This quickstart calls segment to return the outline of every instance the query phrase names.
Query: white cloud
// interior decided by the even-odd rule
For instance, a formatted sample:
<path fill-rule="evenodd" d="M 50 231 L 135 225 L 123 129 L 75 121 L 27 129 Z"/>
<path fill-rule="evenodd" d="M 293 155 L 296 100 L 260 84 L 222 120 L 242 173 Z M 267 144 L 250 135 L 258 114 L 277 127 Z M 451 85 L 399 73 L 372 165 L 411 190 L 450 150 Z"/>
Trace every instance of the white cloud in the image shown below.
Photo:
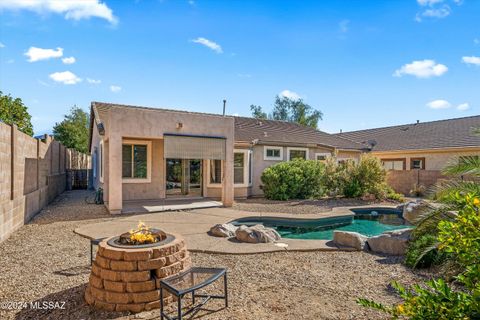
<path fill-rule="evenodd" d="M 115 93 L 119 92 L 123 89 L 119 86 L 115 85 L 111 85 L 110 88 L 111 91 Z"/>
<path fill-rule="evenodd" d="M 297 100 L 301 98 L 301 96 L 295 92 L 288 90 L 284 90 L 278 94 L 282 97 L 285 97 L 293 100 Z"/>
<path fill-rule="evenodd" d="M 66 58 L 62 58 L 62 62 L 65 64 L 72 64 L 76 62 L 76 61 L 75 57 L 64 57 Z"/>
<path fill-rule="evenodd" d="M 51 13 L 64 14 L 65 19 L 79 20 L 94 17 L 101 18 L 106 20 L 113 24 L 116 24 L 118 20 L 113 14 L 112 10 L 103 2 L 99 0 L 2 0 L 0 3 L 0 9 L 15 10 L 27 10 L 36 12 L 40 14 Z"/>
<path fill-rule="evenodd" d="M 417 3 L 421 6 L 433 6 L 435 4 L 443 2 L 443 0 L 417 0 Z"/>
<path fill-rule="evenodd" d="M 2 43 L 0 41 L 0 48 L 2 48 L 7 47 Z"/>
<path fill-rule="evenodd" d="M 348 32 L 349 28 L 349 25 L 350 21 L 346 19 L 342 20 L 339 24 L 339 30 L 341 33 L 345 33 Z"/>
<path fill-rule="evenodd" d="M 62 72 L 56 72 L 49 75 L 50 78 L 54 81 L 70 85 L 75 84 L 82 81 L 82 79 L 78 77 L 73 73 L 69 71 L 66 71 Z"/>
<path fill-rule="evenodd" d="M 86 81 L 91 84 L 95 84 L 96 85 L 101 83 L 101 80 L 92 79 L 90 78 L 86 78 Z"/>
<path fill-rule="evenodd" d="M 432 109 L 446 109 L 451 107 L 451 105 L 448 101 L 440 99 L 436 100 L 434 100 L 427 103 L 426 106 Z"/>
<path fill-rule="evenodd" d="M 420 78 L 429 78 L 435 76 L 437 77 L 442 75 L 448 71 L 448 67 L 442 64 L 438 64 L 433 60 L 424 59 L 426 60 L 412 61 L 414 62 L 404 65 L 399 69 L 394 72 L 393 76 L 398 77 L 405 75 L 411 75 Z"/>
<path fill-rule="evenodd" d="M 469 109 L 470 107 L 469 103 L 461 103 L 463 104 L 459 104 L 457 107 L 457 110 L 464 111 Z"/>
<path fill-rule="evenodd" d="M 439 19 L 447 17 L 449 14 L 450 16 L 451 11 L 450 7 L 447 5 L 445 5 L 440 8 L 434 8 L 425 10 L 422 14 L 422 16 L 432 18 L 439 18 Z"/>
<path fill-rule="evenodd" d="M 480 66 L 480 57 L 472 56 L 465 56 L 463 57 L 462 58 L 462 62 L 468 64 L 473 64 L 479 66 Z"/>
<path fill-rule="evenodd" d="M 46 49 L 35 47 L 31 47 L 23 54 L 29 58 L 28 61 L 30 62 L 34 62 L 42 60 L 45 60 L 53 58 L 59 58 L 63 56 L 63 48 L 57 47 L 59 48 L 53 49 Z"/>
<path fill-rule="evenodd" d="M 198 37 L 197 39 L 191 40 L 192 42 L 200 44 L 205 46 L 209 48 L 217 53 L 223 53 L 222 47 L 218 44 L 215 42 L 202 37 Z"/>

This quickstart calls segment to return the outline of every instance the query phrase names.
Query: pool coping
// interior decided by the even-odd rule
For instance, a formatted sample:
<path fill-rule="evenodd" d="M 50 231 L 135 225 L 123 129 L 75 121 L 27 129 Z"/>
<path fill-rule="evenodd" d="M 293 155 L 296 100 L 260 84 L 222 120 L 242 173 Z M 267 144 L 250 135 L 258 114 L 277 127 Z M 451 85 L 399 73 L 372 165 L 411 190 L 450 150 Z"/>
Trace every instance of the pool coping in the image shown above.
<path fill-rule="evenodd" d="M 354 251 L 355 249 L 334 245 L 332 240 L 294 239 L 283 238 L 276 243 L 284 243 L 288 245 L 286 248 L 277 246 L 273 243 L 261 243 L 257 244 L 243 243 L 230 239 L 211 236 L 207 233 L 213 225 L 226 223 L 240 218 L 251 217 L 273 217 L 306 220 L 318 219 L 330 217 L 353 216 L 352 208 L 372 208 L 379 207 L 378 203 L 373 205 L 342 207 L 335 207 L 331 211 L 314 214 L 300 214 L 244 211 L 228 208 L 197 209 L 186 211 L 175 211 L 143 214 L 124 217 L 119 216 L 110 221 L 95 223 L 81 226 L 73 231 L 84 238 L 91 239 L 113 236 L 128 231 L 141 220 L 151 227 L 161 229 L 166 232 L 180 234 L 184 237 L 189 251 L 194 252 L 224 254 L 249 254 L 291 251 Z M 394 208 L 398 205 L 381 205 L 381 207 Z"/>

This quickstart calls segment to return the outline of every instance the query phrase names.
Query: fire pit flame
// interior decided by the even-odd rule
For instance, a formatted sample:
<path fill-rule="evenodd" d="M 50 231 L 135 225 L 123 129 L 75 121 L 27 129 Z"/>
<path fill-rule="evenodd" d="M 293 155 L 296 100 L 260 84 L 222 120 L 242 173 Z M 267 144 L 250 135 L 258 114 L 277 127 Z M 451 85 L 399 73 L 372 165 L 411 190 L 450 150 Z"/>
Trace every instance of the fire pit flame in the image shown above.
<path fill-rule="evenodd" d="M 119 240 L 120 244 L 125 245 L 142 245 L 156 243 L 165 240 L 167 237 L 166 233 L 160 230 L 148 227 L 144 222 L 140 221 L 139 222 L 136 230 L 132 230 L 119 236 Z"/>

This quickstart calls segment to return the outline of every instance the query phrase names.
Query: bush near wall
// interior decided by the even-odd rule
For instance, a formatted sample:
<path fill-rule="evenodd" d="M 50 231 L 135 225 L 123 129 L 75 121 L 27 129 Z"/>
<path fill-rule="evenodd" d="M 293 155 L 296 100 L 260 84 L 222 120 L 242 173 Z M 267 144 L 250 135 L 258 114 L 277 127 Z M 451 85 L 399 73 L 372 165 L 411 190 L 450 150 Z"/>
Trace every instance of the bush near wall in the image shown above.
<path fill-rule="evenodd" d="M 335 158 L 330 158 L 324 163 L 313 160 L 297 160 L 279 163 L 266 169 L 263 173 L 261 178 L 265 197 L 269 199 L 278 200 L 298 199 L 317 198 L 325 195 L 332 196 L 337 196 L 341 195 L 352 198 L 369 195 L 373 195 L 378 199 L 392 198 L 394 200 L 400 200 L 401 196 L 396 193 L 385 183 L 386 173 L 381 164 L 380 160 L 370 155 L 363 155 L 358 163 L 352 161 L 348 161 L 338 164 Z"/>
<path fill-rule="evenodd" d="M 266 198 L 276 200 L 303 199 L 319 197 L 325 193 L 321 181 L 325 166 L 320 162 L 313 160 L 304 160 L 296 159 L 292 161 L 279 163 L 266 169 L 262 174 L 261 178 L 263 185 L 264 194 Z"/>

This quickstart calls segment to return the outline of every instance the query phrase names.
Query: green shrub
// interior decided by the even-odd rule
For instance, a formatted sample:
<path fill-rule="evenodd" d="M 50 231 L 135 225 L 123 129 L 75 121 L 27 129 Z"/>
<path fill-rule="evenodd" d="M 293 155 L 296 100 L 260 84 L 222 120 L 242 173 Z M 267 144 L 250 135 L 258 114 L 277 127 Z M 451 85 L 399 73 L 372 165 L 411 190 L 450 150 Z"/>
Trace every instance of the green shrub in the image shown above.
<path fill-rule="evenodd" d="M 446 253 L 438 251 L 438 241 L 436 236 L 431 234 L 426 234 L 416 238 L 412 239 L 409 243 L 406 253 L 405 260 L 406 265 L 412 268 L 427 268 L 433 265 L 439 264 L 446 259 Z"/>
<path fill-rule="evenodd" d="M 261 177 L 265 198 L 276 200 L 305 199 L 319 197 L 324 194 L 324 189 L 322 185 L 321 178 L 323 176 L 324 166 L 320 161 L 310 160 L 295 159 L 295 160 L 276 164 L 264 170 Z"/>
<path fill-rule="evenodd" d="M 465 198 L 465 204 L 460 210 L 456 219 L 441 221 L 438 225 L 438 231 L 439 251 L 452 255 L 452 259 L 463 269 L 455 278 L 460 286 L 460 290 L 454 288 L 442 279 L 427 281 L 424 286 L 416 285 L 409 289 L 405 288 L 397 283 L 392 284 L 404 302 L 393 306 L 388 306 L 366 299 L 358 299 L 357 302 L 361 305 L 383 311 L 391 315 L 393 319 L 403 318 L 414 319 L 480 319 L 480 199 L 468 194 Z"/>

